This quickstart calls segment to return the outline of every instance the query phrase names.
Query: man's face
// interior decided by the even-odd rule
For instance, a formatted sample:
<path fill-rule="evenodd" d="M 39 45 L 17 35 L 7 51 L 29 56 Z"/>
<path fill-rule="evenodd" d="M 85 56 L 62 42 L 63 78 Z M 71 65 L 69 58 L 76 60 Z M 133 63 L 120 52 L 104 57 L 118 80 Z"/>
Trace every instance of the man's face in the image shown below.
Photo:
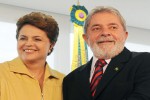
<path fill-rule="evenodd" d="M 84 39 L 91 49 L 95 57 L 96 56 L 98 58 L 105 59 L 109 59 L 117 55 L 123 50 L 125 41 L 128 35 L 128 33 L 126 32 L 121 24 L 120 19 L 115 15 L 111 13 L 104 12 L 102 13 L 98 13 L 92 16 L 92 18 L 87 29 L 87 34 L 86 32 L 83 36 Z"/>

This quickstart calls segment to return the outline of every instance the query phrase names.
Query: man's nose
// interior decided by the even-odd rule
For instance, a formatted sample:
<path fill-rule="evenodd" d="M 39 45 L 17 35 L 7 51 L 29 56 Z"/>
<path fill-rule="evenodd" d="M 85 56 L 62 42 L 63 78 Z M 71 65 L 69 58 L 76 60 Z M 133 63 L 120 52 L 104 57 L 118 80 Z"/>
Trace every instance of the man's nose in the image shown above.
<path fill-rule="evenodd" d="M 110 36 L 111 34 L 111 33 L 108 28 L 103 28 L 101 34 L 103 36 Z"/>

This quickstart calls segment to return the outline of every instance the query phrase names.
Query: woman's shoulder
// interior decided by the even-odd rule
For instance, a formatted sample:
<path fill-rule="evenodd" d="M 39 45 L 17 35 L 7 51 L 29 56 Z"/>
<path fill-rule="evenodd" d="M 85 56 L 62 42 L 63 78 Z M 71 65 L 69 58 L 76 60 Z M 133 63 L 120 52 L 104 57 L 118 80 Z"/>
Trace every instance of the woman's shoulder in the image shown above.
<path fill-rule="evenodd" d="M 63 73 L 53 69 L 51 69 L 51 72 L 57 76 L 59 78 L 63 79 L 65 77 L 65 73 L 64 75 Z"/>
<path fill-rule="evenodd" d="M 0 63 L 0 68 L 1 70 L 0 71 L 8 68 L 9 66 L 8 61 Z"/>
<path fill-rule="evenodd" d="M 7 76 L 10 71 L 9 68 L 9 63 L 7 62 L 2 62 L 4 63 L 0 63 L 0 78 L 3 77 Z"/>

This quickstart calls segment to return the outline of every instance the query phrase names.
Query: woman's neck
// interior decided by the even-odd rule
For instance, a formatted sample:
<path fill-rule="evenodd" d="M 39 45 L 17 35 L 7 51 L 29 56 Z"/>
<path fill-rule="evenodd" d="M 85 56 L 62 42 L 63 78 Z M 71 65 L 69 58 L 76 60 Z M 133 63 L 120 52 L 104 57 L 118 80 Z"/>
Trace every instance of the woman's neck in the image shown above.
<path fill-rule="evenodd" d="M 26 66 L 29 71 L 34 78 L 39 81 L 39 84 L 42 92 L 42 90 L 43 84 L 45 72 L 46 62 L 38 63 L 37 62 L 35 63 L 31 62 L 33 63 L 26 63 Z"/>

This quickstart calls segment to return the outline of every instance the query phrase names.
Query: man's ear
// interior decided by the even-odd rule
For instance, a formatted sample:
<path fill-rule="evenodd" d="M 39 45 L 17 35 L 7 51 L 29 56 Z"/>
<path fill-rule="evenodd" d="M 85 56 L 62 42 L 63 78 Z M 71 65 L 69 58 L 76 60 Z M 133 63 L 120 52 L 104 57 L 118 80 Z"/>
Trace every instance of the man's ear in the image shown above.
<path fill-rule="evenodd" d="M 87 34 L 83 34 L 82 36 L 85 42 L 88 44 L 88 38 Z"/>
<path fill-rule="evenodd" d="M 128 36 L 128 32 L 125 32 L 126 40 Z"/>

